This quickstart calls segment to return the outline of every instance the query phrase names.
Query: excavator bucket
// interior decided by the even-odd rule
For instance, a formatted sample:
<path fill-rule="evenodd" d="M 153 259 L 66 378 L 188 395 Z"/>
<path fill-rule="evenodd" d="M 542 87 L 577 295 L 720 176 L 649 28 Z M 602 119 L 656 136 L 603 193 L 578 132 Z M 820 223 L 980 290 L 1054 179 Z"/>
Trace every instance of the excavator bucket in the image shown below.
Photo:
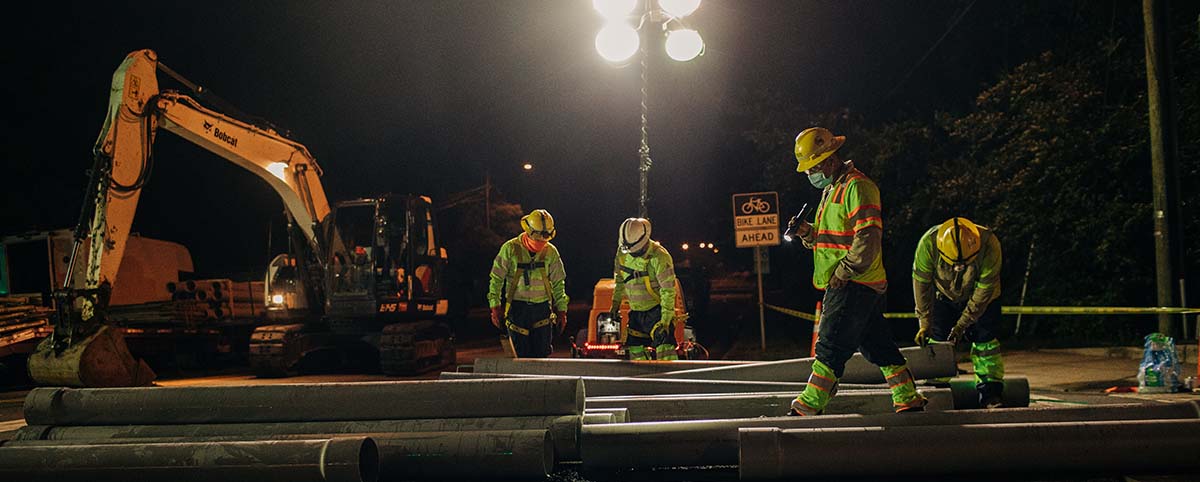
<path fill-rule="evenodd" d="M 154 371 L 141 359 L 135 360 L 129 351 L 122 335 L 116 328 L 102 325 L 96 333 L 56 354 L 52 337 L 42 341 L 28 360 L 29 376 L 40 385 L 79 387 L 126 387 L 150 385 L 156 378 Z"/>

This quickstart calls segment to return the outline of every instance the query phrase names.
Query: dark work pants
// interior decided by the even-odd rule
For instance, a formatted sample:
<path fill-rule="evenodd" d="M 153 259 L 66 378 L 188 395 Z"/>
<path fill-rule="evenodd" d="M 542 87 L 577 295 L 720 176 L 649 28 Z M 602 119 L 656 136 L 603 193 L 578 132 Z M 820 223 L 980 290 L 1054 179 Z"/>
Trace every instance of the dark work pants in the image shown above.
<path fill-rule="evenodd" d="M 849 281 L 842 289 L 826 289 L 823 301 L 816 352 L 816 358 L 831 369 L 838 378 L 842 377 L 847 360 L 858 350 L 868 361 L 879 366 L 903 365 L 907 362 L 892 339 L 890 326 L 883 316 L 884 297 L 867 286 Z"/>
<path fill-rule="evenodd" d="M 508 320 L 517 326 L 529 331 L 527 336 L 509 328 L 508 333 L 518 358 L 545 358 L 551 356 L 551 344 L 554 327 L 550 324 L 536 328 L 531 328 L 535 323 L 550 318 L 550 308 L 548 302 L 532 303 L 513 301 L 508 312 Z"/>
<path fill-rule="evenodd" d="M 946 341 L 951 330 L 959 320 L 965 307 L 965 303 L 961 305 L 949 302 L 939 294 L 935 296 L 930 318 L 930 324 L 931 338 L 936 341 Z M 983 343 L 998 338 L 997 332 L 1001 314 L 1001 304 L 995 299 L 985 310 L 978 320 L 965 331 L 964 336 L 965 340 L 972 343 Z"/>
<path fill-rule="evenodd" d="M 630 310 L 629 315 L 628 326 L 634 330 L 649 335 L 653 327 L 661 320 L 662 312 L 661 306 L 657 306 L 649 310 L 643 311 L 636 311 Z M 673 325 L 662 333 L 659 333 L 657 338 L 653 340 L 648 337 L 635 336 L 631 331 L 626 338 L 626 346 L 633 346 L 656 347 L 661 344 L 668 343 L 674 344 L 674 334 Z"/>

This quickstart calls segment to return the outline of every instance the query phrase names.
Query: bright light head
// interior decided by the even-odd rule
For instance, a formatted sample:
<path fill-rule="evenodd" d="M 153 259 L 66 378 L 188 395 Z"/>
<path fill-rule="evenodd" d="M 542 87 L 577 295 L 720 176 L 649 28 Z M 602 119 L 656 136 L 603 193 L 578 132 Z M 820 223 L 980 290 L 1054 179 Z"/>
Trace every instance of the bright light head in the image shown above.
<path fill-rule="evenodd" d="M 616 63 L 624 62 L 633 56 L 637 51 L 640 45 L 639 35 L 635 29 L 622 22 L 609 22 L 596 36 L 595 45 L 598 52 L 606 61 Z"/>
<path fill-rule="evenodd" d="M 668 32 L 665 46 L 668 56 L 674 60 L 683 62 L 692 60 L 703 53 L 704 49 L 704 44 L 702 39 L 697 31 L 690 29 L 679 29 Z"/>
<path fill-rule="evenodd" d="M 691 14 L 700 6 L 701 0 L 658 0 L 659 7 L 674 18 L 681 18 Z"/>
<path fill-rule="evenodd" d="M 637 0 L 593 0 L 593 7 L 605 18 L 611 20 L 617 20 L 629 16 L 637 4 Z"/>
<path fill-rule="evenodd" d="M 277 305 L 283 305 L 285 300 L 285 299 L 284 295 L 280 294 L 275 294 L 271 296 L 271 300 L 272 304 Z"/>

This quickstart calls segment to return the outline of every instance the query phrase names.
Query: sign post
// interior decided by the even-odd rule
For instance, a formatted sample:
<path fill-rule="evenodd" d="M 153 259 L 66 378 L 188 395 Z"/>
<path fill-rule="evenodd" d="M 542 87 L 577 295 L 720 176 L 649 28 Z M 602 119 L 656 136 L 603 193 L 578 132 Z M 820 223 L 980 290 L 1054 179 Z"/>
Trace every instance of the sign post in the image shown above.
<path fill-rule="evenodd" d="M 766 352 L 764 298 L 762 276 L 764 272 L 764 257 L 763 246 L 776 246 L 780 244 L 779 235 L 779 205 L 777 192 L 759 192 L 755 193 L 734 194 L 732 198 L 735 224 L 735 247 L 753 247 L 755 271 L 757 275 L 758 303 L 760 322 L 760 333 L 761 351 Z"/>

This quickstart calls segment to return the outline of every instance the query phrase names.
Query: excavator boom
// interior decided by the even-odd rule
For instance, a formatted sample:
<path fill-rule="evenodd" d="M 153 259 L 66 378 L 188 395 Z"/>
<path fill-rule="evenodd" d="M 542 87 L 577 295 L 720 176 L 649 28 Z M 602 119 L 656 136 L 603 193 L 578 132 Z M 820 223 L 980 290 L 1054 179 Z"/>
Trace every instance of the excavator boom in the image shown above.
<path fill-rule="evenodd" d="M 224 158 L 264 179 L 280 197 L 294 225 L 302 232 L 311 254 L 308 261 L 321 264 L 323 250 L 317 230 L 331 211 L 320 181 L 321 169 L 306 148 L 268 128 L 260 127 L 205 108 L 189 96 L 175 92 L 159 92 L 157 74 L 159 67 L 155 52 L 146 49 L 130 53 L 113 75 L 108 112 L 93 151 L 96 158 L 87 202 L 92 208 L 89 216 L 81 216 L 70 273 L 84 238 L 91 238 L 82 287 L 76 287 L 70 274 L 56 298 L 59 311 L 54 334 L 41 344 L 29 360 L 29 373 L 38 383 L 78 386 L 122 386 L 148 384 L 154 376 L 144 364 L 133 360 L 119 334 L 102 324 L 108 289 L 116 279 L 142 188 L 149 179 L 153 164 L 152 147 L 157 130 L 161 127 Z"/>

